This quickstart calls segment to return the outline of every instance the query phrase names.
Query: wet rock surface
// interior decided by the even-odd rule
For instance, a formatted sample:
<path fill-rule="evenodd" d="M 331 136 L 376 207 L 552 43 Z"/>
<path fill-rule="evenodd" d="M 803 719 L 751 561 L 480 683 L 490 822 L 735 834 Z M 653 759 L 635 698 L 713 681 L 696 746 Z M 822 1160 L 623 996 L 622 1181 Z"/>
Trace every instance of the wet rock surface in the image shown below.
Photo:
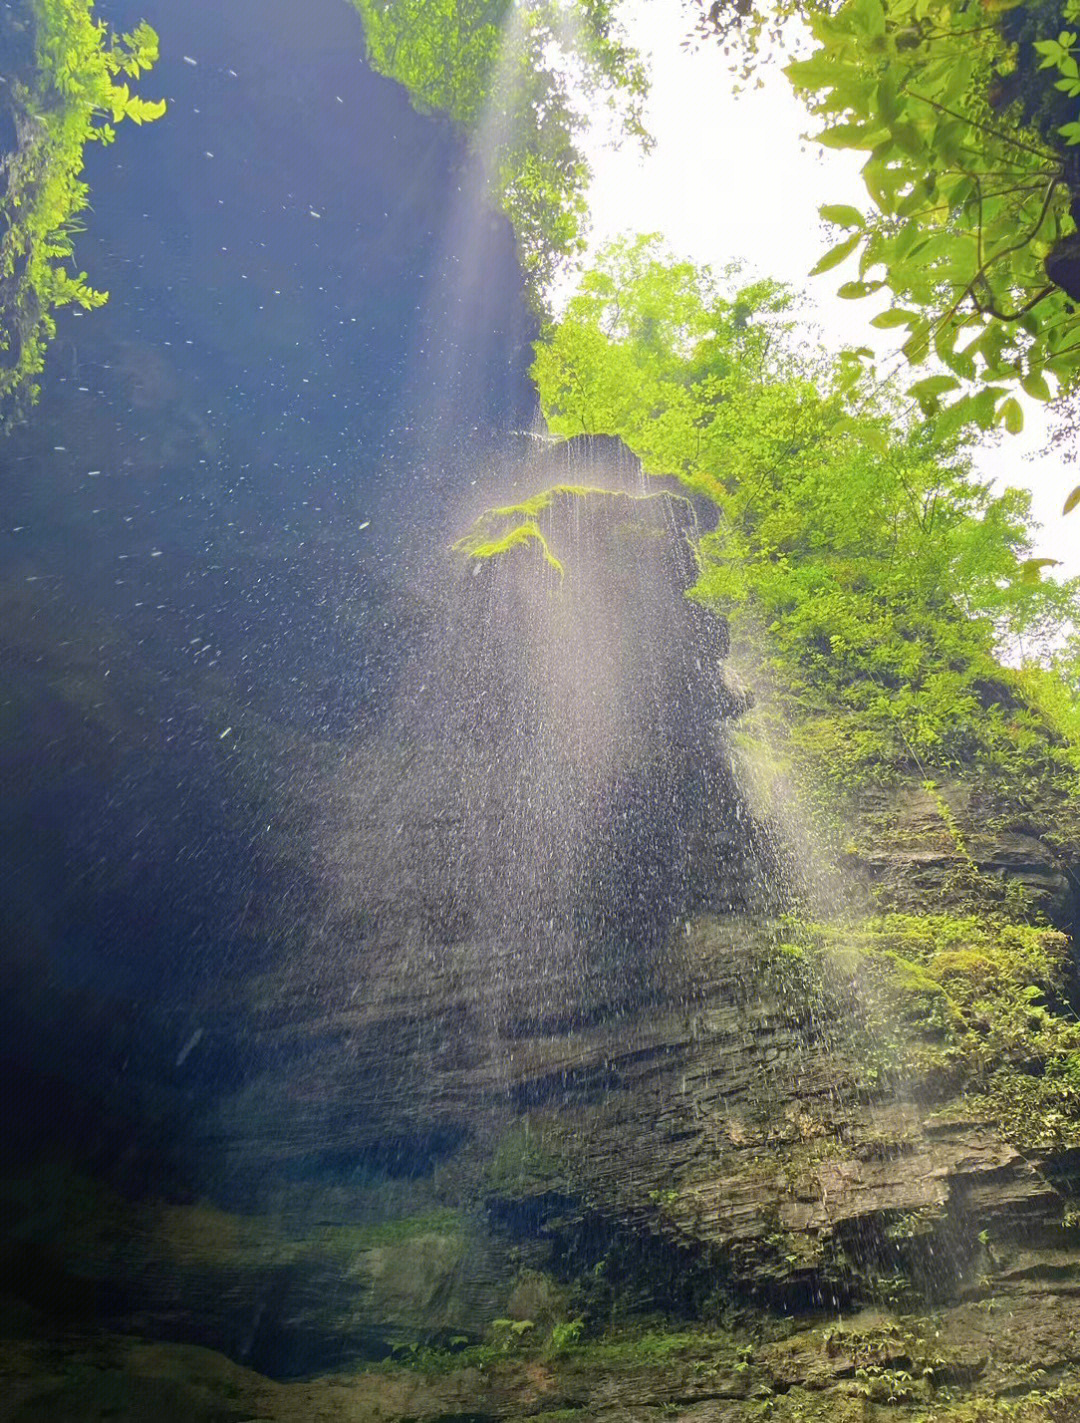
<path fill-rule="evenodd" d="M 1073 807 L 1049 795 L 1033 814 L 1029 807 L 1019 811 L 1009 796 L 979 786 L 970 779 L 958 779 L 939 788 L 913 784 L 862 792 L 853 811 L 859 829 L 849 847 L 849 867 L 886 901 L 913 911 L 960 899 L 963 879 L 973 871 L 980 877 L 983 900 L 992 903 L 995 882 L 1000 896 L 1009 884 L 1024 893 L 1031 911 L 1075 933 L 1080 911 L 1080 863 Z"/>
<path fill-rule="evenodd" d="M 1072 1417 L 1080 1255 L 1070 1204 L 1080 1187 L 1076 1152 L 1019 1150 L 984 1106 L 965 1099 L 947 1073 L 878 1069 L 860 984 L 841 960 L 823 983 L 801 977 L 786 923 L 760 889 L 768 829 L 755 823 L 724 750 L 723 714 L 715 701 L 711 771 L 720 787 L 681 853 L 713 868 L 678 904 L 650 902 L 663 931 L 644 960 L 570 916 L 572 954 L 544 956 L 442 893 L 462 817 L 439 818 L 423 795 L 389 797 L 402 828 L 431 860 L 435 878 L 350 882 L 364 856 L 345 838 L 337 861 L 323 853 L 295 915 L 272 919 L 273 884 L 294 888 L 304 840 L 279 833 L 266 851 L 267 876 L 244 931 L 259 951 L 191 984 L 182 1016 L 120 1015 L 115 1003 L 52 978 L 41 925 L 28 924 L 10 961 L 9 1042 L 25 1042 L 50 1000 L 108 1055 L 71 1093 L 61 1071 L 56 1090 L 88 1124 L 76 1172 L 30 1133 L 2 1187 L 5 1320 L 3 1417 L 472 1419 L 557 1418 L 730 1420 L 904 1417 L 966 1420 L 963 1408 L 1021 1400 L 1031 1419 Z M 907 913 L 1007 900 L 1010 882 L 1023 885 L 1026 909 L 1069 922 L 1069 843 L 991 816 L 959 785 L 940 793 L 901 787 L 868 802 L 853 833 L 852 885 Z M 338 792 L 330 828 L 350 826 L 363 753 L 322 757 L 308 748 L 305 774 Z M 106 764 L 130 703 L 101 694 L 86 664 L 96 718 L 80 725 L 80 744 Z M 34 1099 L 64 1056 L 60 1029 L 22 1056 Z M 390 714 L 366 736 L 383 756 Z M 429 784 L 406 765 L 398 787 Z M 136 1055 L 137 1091 L 122 1069 Z"/>
<path fill-rule="evenodd" d="M 740 794 L 721 732 L 706 750 L 721 788 L 684 852 L 714 868 L 679 906 L 651 903 L 665 930 L 644 960 L 578 923 L 571 954 L 543 956 L 441 893 L 437 878 L 462 830 L 460 813 L 440 819 L 424 796 L 391 796 L 401 827 L 433 862 L 434 881 L 388 872 L 381 883 L 348 882 L 363 857 L 349 840 L 324 865 L 287 937 L 256 907 L 250 933 L 265 936 L 246 968 L 197 981 L 163 1055 L 159 1019 L 120 1021 L 109 1006 L 68 996 L 69 1015 L 112 1050 L 111 1065 L 81 1082 L 91 1131 L 78 1172 L 27 1139 L 25 1168 L 4 1180 L 3 1269 L 8 1300 L 3 1417 L 454 1419 L 553 1418 L 741 1420 L 899 1417 L 966 1418 L 962 1408 L 1024 1400 L 1031 1419 L 1072 1417 L 1080 1253 L 1069 1205 L 1080 1187 L 1076 1152 L 1019 1150 L 984 1107 L 909 1064 L 882 1076 L 868 1038 L 863 987 L 840 961 L 823 983 L 798 976 L 799 958 L 760 883 L 768 835 Z M 1028 910 L 1069 920 L 1069 845 L 987 816 L 962 787 L 948 788 L 947 813 L 926 789 L 891 791 L 866 804 L 851 856 L 856 893 L 870 887 L 894 910 L 958 907 L 1022 884 Z M 30 1024 L 52 993 L 47 955 L 28 931 L 9 998 Z M 365 764 L 360 753 L 335 759 L 340 825 L 354 825 L 352 789 Z M 143 1054 L 138 1093 L 115 1070 L 132 1053 Z M 38 1074 L 62 1056 L 57 1037 L 36 1047 Z M 298 850 L 281 835 L 267 862 L 292 864 Z M 326 766 L 310 755 L 312 783 L 330 784 Z M 118 1171 L 121 1142 L 141 1144 Z M 397 786 L 425 785 L 407 765 Z M 81 731 L 96 755 L 107 736 Z M 103 699 L 99 720 L 124 710 Z"/>
<path fill-rule="evenodd" d="M 460 143 L 359 67 L 354 18 L 342 4 L 211 5 L 115 1 L 113 19 L 151 18 L 168 37 L 160 85 L 208 128 L 163 125 L 124 159 L 98 154 L 88 264 L 116 293 L 88 330 L 64 326 L 37 423 L 10 442 L 11 519 L 34 529 L 3 570 L 3 840 L 5 1162 L 0 1194 L 0 1420 L 68 1420 L 639 1420 L 1073 1419 L 1080 1416 L 1080 1237 L 1072 1211 L 1080 1179 L 1075 1150 L 1022 1151 L 944 1075 L 875 1074 L 857 988 L 841 973 L 807 996 L 784 953 L 783 866 L 740 790 L 721 727 L 741 706 L 720 675 L 724 630 L 682 603 L 686 543 L 655 571 L 673 597 L 618 644 L 634 675 L 602 663 L 588 622 L 577 628 L 590 714 L 608 716 L 603 673 L 629 695 L 610 720 L 575 722 L 579 771 L 638 738 L 632 773 L 553 788 L 540 819 L 526 794 L 502 821 L 480 890 L 460 796 L 444 796 L 430 737 L 417 765 L 403 732 L 424 696 L 425 733 L 444 709 L 412 655 L 421 628 L 450 636 L 416 570 L 390 587 L 367 549 L 387 462 L 423 509 L 444 507 L 476 452 L 462 430 L 526 424 L 533 393 L 522 375 L 532 329 L 504 224 L 484 228 L 482 307 L 459 303 L 458 254 L 442 252 L 444 209 L 468 177 Z M 1004 900 L 1020 885 L 1027 911 L 1076 925 L 1077 841 L 1060 805 L 1034 817 L 959 782 L 935 795 L 914 784 L 870 794 L 855 811 L 845 873 L 854 893 L 906 912 Z M 604 852 L 582 903 L 556 892 L 549 848 L 600 832 L 556 813 L 602 784 Z M 546 526 L 555 543 L 576 522 L 622 557 L 605 596 L 649 558 L 659 527 L 599 518 L 568 495 Z M 527 617 L 507 614 L 499 574 L 457 569 L 476 608 L 505 620 L 486 643 L 453 649 L 466 676 L 531 632 Z M 521 698 L 485 704 L 456 784 L 489 786 L 503 725 Z M 293 50 L 332 34 L 343 99 L 297 91 Z M 534 697 L 510 769 L 527 791 L 549 704 Z M 536 486 L 575 481 L 578 455 L 562 447 L 536 463 Z M 144 195 L 169 214 L 169 242 L 142 247 Z M 262 244 L 285 187 L 297 193 L 286 236 L 268 253 Z M 426 447 L 412 419 L 437 405 L 444 419 Z M 365 182 L 349 202 L 329 202 L 362 158 Z M 357 829 L 382 841 L 375 875 L 356 844 Z M 245 81 L 181 57 L 220 53 Z M 682 539 L 689 511 L 668 501 L 663 525 Z M 466 391 L 439 384 L 443 367 L 470 373 Z M 80 435 L 77 463 L 65 440 L 74 407 Z"/>
<path fill-rule="evenodd" d="M 723 1331 L 615 1332 L 604 1343 L 498 1355 L 436 1367 L 388 1368 L 278 1384 L 209 1350 L 108 1337 L 50 1350 L 31 1342 L 7 1343 L 0 1356 L 4 1394 L 0 1417 L 15 1423 L 44 1419 L 86 1423 L 110 1417 L 132 1422 L 151 1415 L 167 1420 L 340 1419 L 363 1423 L 413 1419 L 429 1423 L 530 1418 L 637 1423 L 662 1418 L 734 1423 L 764 1415 L 795 1423 L 817 1420 L 1005 1420 L 1065 1420 L 1075 1417 L 1080 1395 L 1076 1381 L 1075 1318 L 1062 1312 L 1060 1301 L 1019 1310 L 999 1300 L 992 1307 L 960 1306 L 926 1318 L 864 1312 L 842 1322 L 764 1337 Z"/>
<path fill-rule="evenodd" d="M 246 1052 L 262 1069 L 203 1120 L 204 1140 L 229 1146 L 214 1186 L 231 1204 L 133 1204 L 84 1182 L 39 1176 L 8 1190 L 5 1214 L 35 1271 L 0 1357 L 8 1381 L 1 1416 L 14 1419 L 167 1416 L 198 1418 L 512 1419 L 525 1417 L 751 1419 L 765 1402 L 779 1419 L 966 1418 L 964 1400 L 991 1410 L 1025 1401 L 1030 1419 L 1068 1419 L 1077 1397 L 1080 1249 L 1067 1209 L 1079 1182 L 1072 1157 L 1021 1153 L 961 1100 L 922 1102 L 914 1091 L 870 1089 L 840 1022 L 811 1021 L 774 980 L 776 926 L 747 914 L 695 920 L 677 936 L 649 1003 L 620 1020 L 532 1034 L 493 1011 L 483 966 L 470 944 L 368 954 L 347 992 L 339 976 L 309 977 L 309 963 L 255 985 L 243 1013 Z M 143 1344 L 121 1338 L 58 1345 L 56 1310 L 61 1297 L 81 1332 L 92 1321 L 176 1343 Z M 205 1011 L 208 1036 L 236 1034 L 239 1004 Z M 341 1376 L 273 1385 L 266 1379 L 345 1368 Z M 560 1335 L 563 1319 L 587 1323 Z"/>

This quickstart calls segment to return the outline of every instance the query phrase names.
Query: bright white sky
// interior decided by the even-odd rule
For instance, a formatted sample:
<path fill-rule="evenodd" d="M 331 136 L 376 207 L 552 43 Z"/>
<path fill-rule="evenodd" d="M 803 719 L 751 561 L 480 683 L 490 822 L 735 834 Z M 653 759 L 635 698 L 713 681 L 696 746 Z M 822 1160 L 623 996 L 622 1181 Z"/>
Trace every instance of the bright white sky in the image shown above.
<path fill-rule="evenodd" d="M 817 209 L 824 202 L 864 204 L 858 155 L 821 149 L 800 137 L 814 125 L 778 69 L 768 72 L 764 89 L 733 95 L 725 60 L 718 46 L 705 44 L 695 51 L 680 47 L 691 21 L 676 5 L 657 5 L 654 0 L 623 0 L 620 12 L 632 41 L 649 61 L 653 80 L 648 123 L 657 143 L 647 158 L 630 145 L 616 152 L 596 145 L 589 154 L 596 174 L 591 196 L 594 246 L 628 232 L 661 231 L 676 254 L 717 267 L 742 259 L 753 274 L 778 278 L 809 292 L 808 322 L 815 322 L 828 345 L 871 346 L 887 359 L 898 343 L 894 332 L 876 332 L 868 322 L 877 309 L 870 301 L 842 301 L 834 295 L 839 284 L 857 274 L 843 266 L 812 280 L 806 274 L 835 238 L 821 221 Z M 1038 553 L 1061 560 L 1060 573 L 1080 574 L 1080 512 L 1064 520 L 1060 512 L 1066 494 L 1080 479 L 1080 466 L 1066 465 L 1058 455 L 1038 455 L 1045 443 L 1045 416 L 1038 404 L 1025 399 L 1026 425 L 1022 436 L 1002 437 L 983 450 L 977 464 L 988 477 L 1032 489 L 1035 516 L 1044 526 Z"/>

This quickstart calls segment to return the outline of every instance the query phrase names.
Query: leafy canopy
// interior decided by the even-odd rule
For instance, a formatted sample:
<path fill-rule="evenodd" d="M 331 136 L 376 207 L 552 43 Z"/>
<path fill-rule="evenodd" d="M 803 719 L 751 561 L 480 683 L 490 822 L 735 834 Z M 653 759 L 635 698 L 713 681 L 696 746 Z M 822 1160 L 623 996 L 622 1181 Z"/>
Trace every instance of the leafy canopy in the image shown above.
<path fill-rule="evenodd" d="M 55 333 L 54 310 L 71 302 L 88 309 L 102 305 L 108 295 L 89 286 L 85 272 L 74 276 L 69 268 L 78 216 L 88 205 L 88 186 L 80 179 L 87 142 L 112 143 L 116 124 L 127 118 L 138 125 L 160 118 L 166 110 L 164 102 L 149 102 L 134 94 L 126 80 L 137 77 L 156 62 L 159 44 L 154 30 L 142 23 L 129 35 L 114 36 L 93 15 L 92 0 L 33 0 L 35 50 L 30 71 L 14 80 L 12 91 L 20 143 L 8 159 L 6 188 L 0 200 L 0 409 L 11 420 L 36 398 L 47 345 Z"/>
<path fill-rule="evenodd" d="M 1042 402 L 1080 392 L 1080 241 L 1076 217 L 1080 200 L 1080 0 L 762 0 L 697 0 L 699 34 L 717 37 L 746 75 L 761 59 L 796 47 L 808 31 L 812 53 L 788 65 L 787 75 L 824 126 L 815 136 L 824 145 L 864 152 L 869 206 L 825 205 L 821 215 L 845 234 L 814 270 L 825 273 L 851 257 L 858 260 L 858 276 L 840 287 L 842 297 L 889 297 L 890 305 L 872 324 L 903 333 L 902 353 L 912 365 L 930 368 L 909 390 L 927 414 L 948 407 L 951 422 L 1019 431 L 1024 417 L 1018 391 Z M 1065 513 L 1080 502 L 1080 488 L 1066 502 Z"/>
<path fill-rule="evenodd" d="M 825 126 L 815 136 L 826 146 L 865 151 L 863 175 L 872 205 L 866 210 L 826 206 L 822 215 L 847 233 L 815 269 L 822 272 L 857 254 L 859 276 L 840 287 L 840 295 L 857 298 L 887 291 L 893 302 L 872 324 L 907 330 L 902 352 L 915 365 L 931 360 L 948 371 L 921 379 L 911 390 L 928 414 L 950 400 L 953 419 L 1020 429 L 1024 414 L 1012 391 L 1017 384 L 1039 401 L 1080 381 L 1080 321 L 1071 298 L 1047 276 L 1046 260 L 1064 235 L 1074 232 L 1065 160 L 1034 126 L 1022 124 L 1016 104 L 1005 116 L 995 111 L 993 98 L 1017 68 L 1017 48 L 999 23 L 997 9 L 979 0 L 849 0 L 835 14 L 813 13 L 808 22 L 817 47 L 810 57 L 792 63 L 786 72 Z M 979 387 L 955 397 L 972 381 Z"/>
<path fill-rule="evenodd" d="M 469 132 L 485 170 L 491 196 L 510 218 L 534 295 L 542 293 L 563 259 L 582 251 L 589 169 L 578 143 L 593 106 L 609 105 L 623 134 L 647 141 L 641 113 L 647 87 L 646 72 L 615 21 L 612 0 L 351 0 L 362 17 L 371 67 L 403 84 L 418 107 L 447 114 Z"/>
<path fill-rule="evenodd" d="M 550 426 L 558 434 L 607 433 L 622 436 L 652 474 L 675 475 L 716 507 L 716 527 L 700 543 L 701 575 L 694 594 L 728 613 L 734 636 L 761 664 L 754 679 L 772 681 L 780 704 L 825 772 L 848 782 L 902 768 L 927 773 L 968 763 L 1002 764 L 1018 752 L 1052 760 L 1057 755 L 1032 680 L 1030 694 L 998 660 L 1003 641 L 1031 660 L 1050 653 L 1062 624 L 1080 611 L 1078 586 L 1042 580 L 1031 562 L 1028 495 L 1015 489 L 996 494 L 972 477 L 962 438 L 933 421 L 901 420 L 899 396 L 871 388 L 850 353 L 836 359 L 792 349 L 789 293 L 772 282 L 742 287 L 666 255 L 655 237 L 609 247 L 537 349 L 533 371 Z M 1075 768 L 1063 750 L 1059 774 L 1075 778 Z M 1068 716 L 1058 705 L 1059 731 Z"/>

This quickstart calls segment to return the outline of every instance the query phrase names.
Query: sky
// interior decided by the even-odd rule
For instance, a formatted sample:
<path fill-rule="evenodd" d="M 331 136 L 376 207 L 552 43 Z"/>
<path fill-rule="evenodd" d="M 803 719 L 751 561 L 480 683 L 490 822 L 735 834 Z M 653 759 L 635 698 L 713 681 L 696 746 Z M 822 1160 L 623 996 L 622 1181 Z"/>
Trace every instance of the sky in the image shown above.
<path fill-rule="evenodd" d="M 720 268 L 735 259 L 746 263 L 749 273 L 787 281 L 808 293 L 808 316 L 829 346 L 873 346 L 883 369 L 896 363 L 897 333 L 876 331 L 868 322 L 878 308 L 871 301 L 844 301 L 835 296 L 836 287 L 858 274 L 844 265 L 814 279 L 807 273 L 838 237 L 817 215 L 821 203 L 866 203 L 857 154 L 822 149 L 802 138 L 815 125 L 777 68 L 766 70 L 764 87 L 734 95 L 726 61 L 717 44 L 681 47 L 692 21 L 676 7 L 649 0 L 624 0 L 619 12 L 632 41 L 648 59 L 652 78 L 648 123 L 656 144 L 646 157 L 633 144 L 614 151 L 596 139 L 588 151 L 595 175 L 591 195 L 593 248 L 624 233 L 661 231 L 677 255 Z M 1080 465 L 1066 464 L 1058 453 L 1042 453 L 1048 436 L 1045 411 L 1024 396 L 1026 423 L 1022 435 L 996 437 L 978 454 L 977 467 L 987 478 L 1032 489 L 1034 515 L 1041 525 L 1036 552 L 1060 560 L 1059 574 L 1080 574 L 1080 512 L 1065 520 L 1060 513 L 1065 496 L 1080 480 Z"/>

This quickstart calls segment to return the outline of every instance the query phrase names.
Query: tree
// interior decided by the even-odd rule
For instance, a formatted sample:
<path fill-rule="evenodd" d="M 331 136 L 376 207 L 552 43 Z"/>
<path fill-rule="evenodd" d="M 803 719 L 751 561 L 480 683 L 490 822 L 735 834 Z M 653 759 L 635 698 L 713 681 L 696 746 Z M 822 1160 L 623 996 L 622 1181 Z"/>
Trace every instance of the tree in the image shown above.
<path fill-rule="evenodd" d="M 4 161 L 6 183 L 0 201 L 0 414 L 4 425 L 19 417 L 38 395 L 36 379 L 43 368 L 47 344 L 55 334 L 54 310 L 72 302 L 88 310 L 103 304 L 108 295 L 89 286 L 86 273 L 73 274 L 69 269 L 78 218 L 88 205 L 88 186 L 80 179 L 87 142 L 112 143 L 116 124 L 127 118 L 137 125 L 162 117 L 166 103 L 147 101 L 134 94 L 125 79 L 138 77 L 158 60 L 156 32 L 143 23 L 129 35 L 114 36 L 93 16 L 92 0 L 32 0 L 33 51 L 22 73 L 13 73 L 7 87 L 18 144 Z"/>
<path fill-rule="evenodd" d="M 1080 18 L 1080 4 L 984 0 L 846 0 L 838 6 L 811 0 L 782 0 L 775 6 L 723 0 L 702 11 L 701 26 L 756 57 L 763 35 L 775 49 L 792 18 L 808 26 L 814 49 L 785 72 L 824 126 L 815 136 L 823 145 L 864 151 L 868 209 L 825 205 L 821 214 L 845 234 L 814 270 L 824 273 L 850 257 L 858 260 L 858 279 L 843 283 L 840 295 L 855 298 L 887 294 L 892 304 L 872 324 L 906 332 L 902 352 L 912 365 L 933 368 L 909 388 L 927 414 L 948 406 L 950 421 L 1018 430 L 1024 421 L 1017 386 L 1035 400 L 1066 399 L 1080 388 L 1080 236 L 1076 235 L 1080 184 L 1080 79 L 1076 31 L 1067 27 Z"/>
<path fill-rule="evenodd" d="M 1003 641 L 1027 659 L 1049 658 L 1059 626 L 1080 612 L 1080 586 L 1041 580 L 1031 560 L 1027 494 L 1011 489 L 997 495 L 971 475 L 964 436 L 937 420 L 903 418 L 900 393 L 870 386 L 856 357 L 795 354 L 788 339 L 790 295 L 772 282 L 745 287 L 666 256 L 656 238 L 639 238 L 610 248 L 538 346 L 534 374 L 551 428 L 559 434 L 606 433 L 622 436 L 653 474 L 673 475 L 716 507 L 716 528 L 700 541 L 701 575 L 694 595 L 719 607 L 732 621 L 733 635 L 764 658 L 781 702 L 812 731 L 828 773 L 842 779 L 884 774 L 915 759 L 926 772 L 982 759 L 989 767 L 1012 755 L 1018 721 L 1040 722 L 1037 708 L 1017 709 L 1024 692 L 988 697 L 988 688 L 1016 682 L 998 658 Z"/>
<path fill-rule="evenodd" d="M 418 107 L 447 114 L 470 134 L 495 202 L 507 213 L 515 230 L 523 265 L 534 293 L 539 299 L 563 259 L 582 251 L 589 169 L 578 143 L 592 106 L 603 101 L 614 111 L 620 133 L 648 142 L 641 114 L 648 81 L 641 60 L 625 42 L 615 20 L 613 0 L 535 0 L 519 5 L 507 0 L 352 0 L 362 18 L 371 67 L 403 84 Z"/>
<path fill-rule="evenodd" d="M 857 253 L 860 279 L 841 286 L 841 295 L 860 298 L 887 289 L 894 302 L 873 324 L 907 329 L 903 352 L 914 365 L 935 358 L 949 373 L 929 375 L 910 388 L 928 414 L 950 397 L 953 418 L 1020 429 L 1024 415 L 1011 389 L 1017 384 L 1037 400 L 1074 388 L 1080 378 L 1080 325 L 1071 296 L 1050 277 L 1063 238 L 1074 231 L 1066 160 L 1023 116 L 1019 99 L 1009 105 L 1012 122 L 995 112 L 994 89 L 1016 69 L 1015 47 L 980 0 L 953 7 L 941 0 L 850 0 L 834 15 L 813 15 L 809 24 L 819 47 L 809 58 L 793 62 L 786 71 L 826 126 L 815 136 L 825 145 L 866 151 L 863 174 L 873 205 L 869 212 L 826 206 L 822 215 L 848 233 L 817 266 L 820 272 Z M 954 399 L 967 382 L 979 387 Z"/>

